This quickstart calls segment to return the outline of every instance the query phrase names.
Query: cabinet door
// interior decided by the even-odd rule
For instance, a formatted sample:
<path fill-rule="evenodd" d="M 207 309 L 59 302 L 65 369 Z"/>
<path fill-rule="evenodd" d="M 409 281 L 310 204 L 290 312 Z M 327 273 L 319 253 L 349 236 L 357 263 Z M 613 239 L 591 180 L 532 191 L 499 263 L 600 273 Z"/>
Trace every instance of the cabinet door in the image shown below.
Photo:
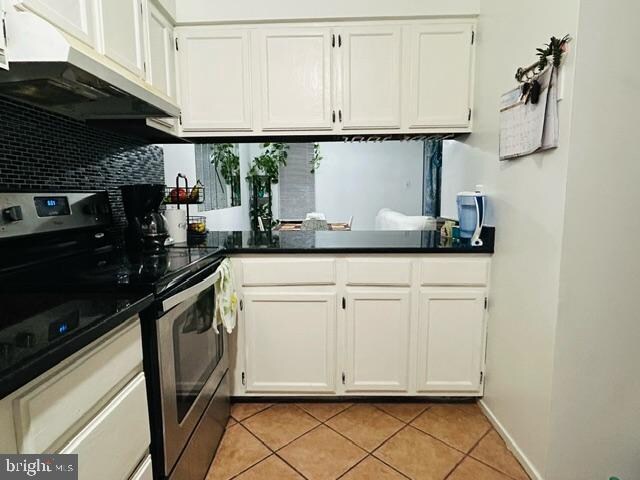
<path fill-rule="evenodd" d="M 173 28 L 171 24 L 154 4 L 150 2 L 148 5 L 148 48 L 149 52 L 148 81 L 156 88 L 171 98 L 176 98 L 175 79 L 175 58 L 174 35 Z"/>
<path fill-rule="evenodd" d="M 472 46 L 473 27 L 468 24 L 436 24 L 407 27 L 409 55 L 409 100 L 408 111 L 410 128 L 446 127 L 467 127 L 470 122 Z"/>
<path fill-rule="evenodd" d="M 8 58 L 6 36 L 5 13 L 4 4 L 2 0 L 0 0 L 0 57 L 0 68 L 4 69 L 8 69 Z"/>
<path fill-rule="evenodd" d="M 408 289 L 387 288 L 366 290 L 349 289 L 346 298 L 346 368 L 345 383 L 347 392 L 384 391 L 408 391 L 409 332 L 410 320 L 410 294 Z"/>
<path fill-rule="evenodd" d="M 244 295 L 245 313 L 245 338 L 246 388 L 247 392 L 334 393 L 336 372 L 336 298 L 334 293 L 280 292 L 282 293 L 252 293 Z"/>
<path fill-rule="evenodd" d="M 481 289 L 459 288 L 461 289 L 423 289 L 420 297 L 418 338 L 417 391 L 422 392 L 461 392 L 476 393 L 481 391 L 481 374 L 483 366 L 483 359 L 485 332 L 485 312 L 484 307 L 485 291 Z"/>
<path fill-rule="evenodd" d="M 59 453 L 66 454 L 77 454 L 79 458 L 91 460 L 80 460 L 78 466 L 78 478 L 96 480 L 127 479 L 147 454 L 150 443 L 150 433 L 145 378 L 141 372 L 134 380 L 120 391 L 111 402 L 80 431 Z"/>
<path fill-rule="evenodd" d="M 104 54 L 121 65 L 140 77 L 144 77 L 145 73 L 142 13 L 143 15 L 143 5 L 142 0 L 100 0 L 100 11 L 102 23 Z"/>
<path fill-rule="evenodd" d="M 332 128 L 333 120 L 331 89 L 331 31 L 327 28 L 313 28 L 289 28 L 266 30 L 259 32 L 261 64 L 262 126 L 264 130 L 328 130 Z"/>
<path fill-rule="evenodd" d="M 342 104 L 340 109 L 341 125 L 342 129 L 381 128 L 400 128 L 401 116 L 401 27 L 385 26 L 353 27 L 342 30 L 339 34 L 340 53 L 342 57 L 341 65 L 342 75 Z"/>
<path fill-rule="evenodd" d="M 247 30 L 236 30 L 212 27 L 188 27 L 180 29 L 178 36 L 179 45 L 178 58 L 180 69 L 180 95 L 183 112 L 183 130 L 187 132 L 192 131 L 248 131 L 252 130 L 251 105 L 251 93 L 249 34 Z"/>
<path fill-rule="evenodd" d="M 24 0 L 23 5 L 49 21 L 62 30 L 95 48 L 96 46 L 96 39 L 95 0 Z"/>

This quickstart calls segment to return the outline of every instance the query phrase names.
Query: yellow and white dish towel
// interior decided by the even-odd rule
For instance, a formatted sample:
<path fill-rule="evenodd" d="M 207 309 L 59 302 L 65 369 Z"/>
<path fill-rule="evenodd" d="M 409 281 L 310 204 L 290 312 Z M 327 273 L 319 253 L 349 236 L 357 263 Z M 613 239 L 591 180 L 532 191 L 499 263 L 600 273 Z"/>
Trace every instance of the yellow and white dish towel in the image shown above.
<path fill-rule="evenodd" d="M 222 324 L 229 334 L 232 332 L 236 325 L 236 320 L 238 305 L 238 298 L 236 293 L 231 262 L 227 257 L 221 264 L 218 269 L 220 274 L 214 285 L 216 297 L 215 314 L 214 330 L 218 333 L 217 325 Z"/>

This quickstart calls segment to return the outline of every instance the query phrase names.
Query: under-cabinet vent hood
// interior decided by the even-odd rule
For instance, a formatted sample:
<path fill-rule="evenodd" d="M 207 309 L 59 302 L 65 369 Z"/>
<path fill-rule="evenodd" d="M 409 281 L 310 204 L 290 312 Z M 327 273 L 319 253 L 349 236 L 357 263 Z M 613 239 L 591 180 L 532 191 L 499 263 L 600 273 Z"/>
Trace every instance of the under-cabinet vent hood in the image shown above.
<path fill-rule="evenodd" d="M 81 120 L 94 119 L 130 119 L 154 117 L 178 117 L 180 109 L 160 93 L 155 94 L 150 86 L 122 67 L 76 39 L 60 31 L 38 16 L 29 12 L 7 11 L 9 71 L 0 71 L 0 95 L 41 107 L 48 110 Z"/>

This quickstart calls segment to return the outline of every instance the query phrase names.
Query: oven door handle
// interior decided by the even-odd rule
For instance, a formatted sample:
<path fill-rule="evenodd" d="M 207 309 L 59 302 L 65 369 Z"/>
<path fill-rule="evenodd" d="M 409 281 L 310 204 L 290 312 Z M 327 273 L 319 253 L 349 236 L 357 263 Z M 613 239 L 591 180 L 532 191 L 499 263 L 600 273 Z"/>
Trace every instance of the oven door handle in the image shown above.
<path fill-rule="evenodd" d="M 213 286 L 220 276 L 220 271 L 216 269 L 216 272 L 206 278 L 201 282 L 186 289 L 167 299 L 162 302 L 162 307 L 165 312 L 186 300 L 194 296 L 196 296 L 205 290 Z"/>

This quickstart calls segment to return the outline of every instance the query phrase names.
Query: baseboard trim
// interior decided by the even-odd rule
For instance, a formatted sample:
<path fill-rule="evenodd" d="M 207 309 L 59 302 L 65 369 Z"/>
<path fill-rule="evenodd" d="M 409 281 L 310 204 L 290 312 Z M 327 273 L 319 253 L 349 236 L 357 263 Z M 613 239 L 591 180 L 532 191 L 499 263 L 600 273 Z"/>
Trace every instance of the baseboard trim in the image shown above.
<path fill-rule="evenodd" d="M 476 397 L 443 397 L 421 396 L 398 396 L 350 395 L 315 396 L 311 395 L 306 396 L 286 395 L 273 396 L 267 395 L 249 395 L 235 396 L 231 395 L 231 401 L 235 403 L 331 403 L 340 402 L 363 403 L 413 403 L 417 402 L 438 403 L 472 403 L 476 402 Z"/>
<path fill-rule="evenodd" d="M 513 439 L 505 428 L 498 420 L 492 411 L 485 403 L 484 399 L 480 399 L 478 404 L 501 437 L 502 437 L 506 444 L 508 449 L 512 452 L 532 479 L 533 480 L 544 480 L 543 477 Z"/>

